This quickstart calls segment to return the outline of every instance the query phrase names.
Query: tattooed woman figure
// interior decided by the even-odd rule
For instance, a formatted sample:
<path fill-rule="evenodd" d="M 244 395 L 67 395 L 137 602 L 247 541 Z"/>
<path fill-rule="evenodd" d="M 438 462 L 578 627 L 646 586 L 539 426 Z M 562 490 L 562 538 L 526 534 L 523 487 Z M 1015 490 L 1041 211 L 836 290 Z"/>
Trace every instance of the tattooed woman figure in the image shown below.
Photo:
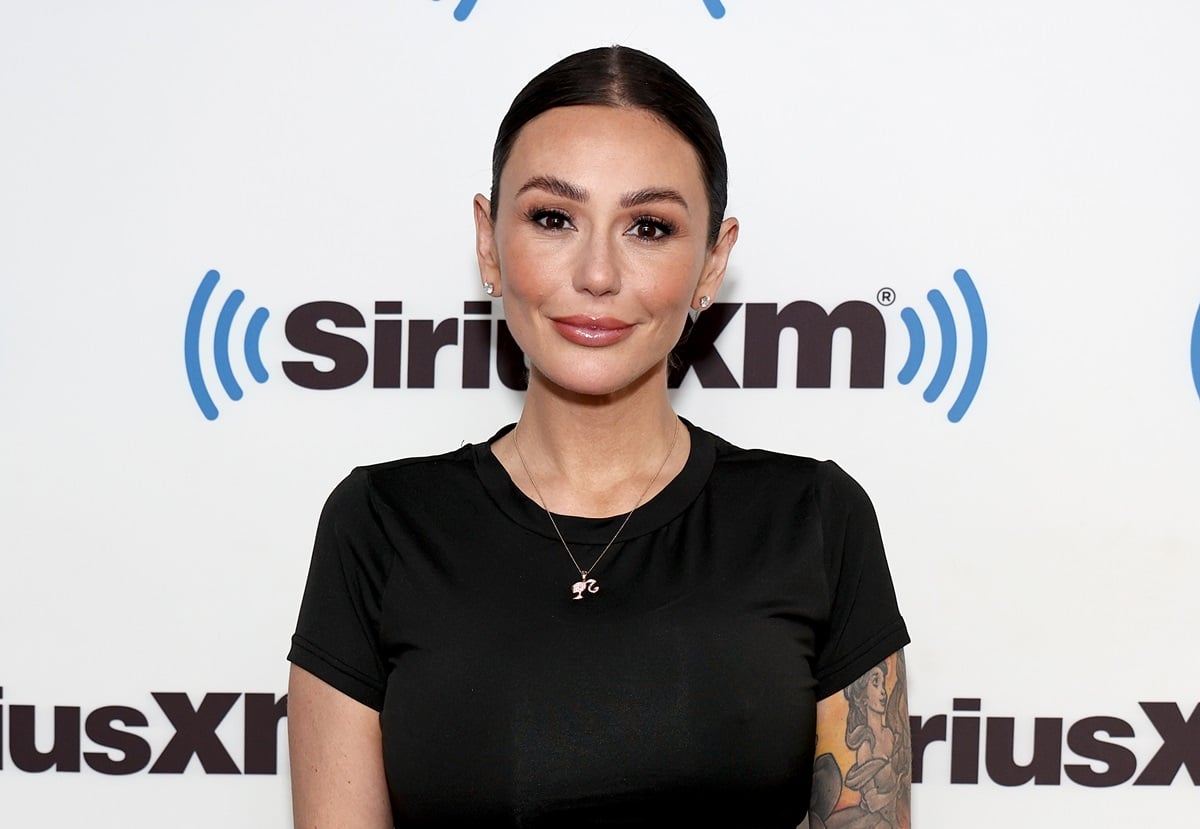
<path fill-rule="evenodd" d="M 828 817 L 825 823 L 828 829 L 890 829 L 908 825 L 907 814 L 911 758 L 907 726 L 907 708 L 903 675 L 898 676 L 896 684 L 898 692 L 890 695 L 887 690 L 888 660 L 880 663 L 843 690 L 848 706 L 844 744 L 855 751 L 855 761 L 846 774 L 844 786 L 860 795 L 858 804 L 841 810 Z M 895 660 L 897 672 L 902 673 L 905 667 L 901 657 Z"/>
<path fill-rule="evenodd" d="M 571 55 L 538 75 L 518 94 L 500 127 L 493 152 L 490 195 L 473 198 L 481 292 L 503 303 L 506 325 L 528 358 L 528 389 L 520 419 L 483 441 L 440 455 L 357 468 L 335 489 L 322 515 L 290 659 L 289 727 L 297 826 L 638 826 L 796 827 L 807 813 L 817 744 L 859 733 L 839 703 L 843 691 L 907 643 L 871 503 L 861 488 L 834 463 L 736 446 L 677 416 L 667 392 L 668 360 L 690 316 L 714 306 L 740 228 L 726 214 L 727 171 L 720 131 L 708 105 L 674 70 L 644 52 L 612 46 Z M 878 726 L 868 715 L 868 753 L 907 742 L 900 719 Z M 892 796 L 892 825 L 907 827 L 907 810 Z M 895 779 L 904 779 L 898 752 L 888 749 Z M 878 774 L 870 798 L 887 790 Z"/>

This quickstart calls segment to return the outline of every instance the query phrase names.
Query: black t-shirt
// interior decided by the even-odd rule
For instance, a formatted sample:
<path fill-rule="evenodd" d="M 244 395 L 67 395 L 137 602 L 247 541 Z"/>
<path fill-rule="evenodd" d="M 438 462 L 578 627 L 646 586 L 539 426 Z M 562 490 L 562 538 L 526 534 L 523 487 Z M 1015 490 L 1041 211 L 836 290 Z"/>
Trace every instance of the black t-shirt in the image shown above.
<path fill-rule="evenodd" d="M 574 599 L 571 584 L 580 580 L 546 513 L 515 486 L 487 444 L 468 445 L 452 453 L 357 468 L 335 490 L 323 510 L 290 660 L 346 694 L 381 712 L 385 768 L 396 824 L 406 826 L 644 826 L 689 822 L 730 827 L 794 827 L 805 817 L 809 798 L 817 700 L 839 690 L 907 642 L 872 507 L 864 491 L 835 464 L 757 450 L 743 450 L 689 424 L 692 448 L 684 469 L 659 494 L 637 509 L 593 574 L 599 591 Z M 581 566 L 589 566 L 625 518 L 555 517 Z"/>

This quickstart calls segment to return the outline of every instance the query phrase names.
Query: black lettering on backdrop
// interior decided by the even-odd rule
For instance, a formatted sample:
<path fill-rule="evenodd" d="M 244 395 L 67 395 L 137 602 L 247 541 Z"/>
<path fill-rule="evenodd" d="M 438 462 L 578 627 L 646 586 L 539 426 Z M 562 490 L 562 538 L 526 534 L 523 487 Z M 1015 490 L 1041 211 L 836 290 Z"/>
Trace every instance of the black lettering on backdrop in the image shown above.
<path fill-rule="evenodd" d="M 1081 718 L 1067 729 L 1066 748 L 1079 757 L 1092 763 L 1063 763 L 1062 737 L 1065 724 L 1062 718 L 1035 718 L 1032 753 L 1027 763 L 1019 763 L 1014 756 L 1015 722 L 1012 717 L 988 717 L 982 746 L 988 778 L 999 785 L 1060 785 L 1062 774 L 1078 785 L 1090 787 L 1114 787 L 1131 781 L 1137 770 L 1138 756 L 1129 748 L 1111 740 L 1136 737 L 1133 725 L 1122 719 L 1108 715 Z M 1186 721 L 1176 703 L 1139 703 L 1163 739 L 1160 747 L 1137 781 L 1137 785 L 1171 785 L 1180 768 L 1187 768 L 1194 785 L 1200 785 L 1196 773 L 1200 768 L 1200 704 Z M 957 698 L 952 702 L 955 713 L 950 738 L 951 783 L 978 784 L 981 725 L 985 719 L 960 712 L 981 711 L 982 701 L 977 698 Z M 933 743 L 947 740 L 947 715 L 925 718 L 915 715 L 909 717 L 913 740 L 913 783 L 923 782 L 926 747 Z"/>
<path fill-rule="evenodd" d="M 1200 702 L 1196 706 L 1187 721 L 1177 704 L 1170 702 L 1140 702 L 1141 707 L 1162 739 L 1162 744 L 1133 785 L 1170 785 L 1180 769 L 1185 767 L 1194 785 L 1200 785 Z"/>
<path fill-rule="evenodd" d="M 910 727 L 912 738 L 912 783 L 919 783 L 923 782 L 923 774 L 925 750 L 930 743 L 940 741 L 945 741 L 947 737 L 947 717 L 943 713 L 929 718 L 923 722 L 919 715 L 910 715 Z"/>
<path fill-rule="evenodd" d="M 121 759 L 115 759 L 107 752 L 85 752 L 83 756 L 88 766 L 98 772 L 111 775 L 128 775 L 142 770 L 150 763 L 151 749 L 149 743 L 140 736 L 114 727 L 115 722 L 127 727 L 147 727 L 148 721 L 144 714 L 136 709 L 124 706 L 105 706 L 92 711 L 86 718 L 85 732 L 89 740 L 102 747 L 116 750 L 122 753 Z"/>
<path fill-rule="evenodd" d="M 1035 718 L 1032 756 L 1028 764 L 1022 765 L 1015 760 L 1015 720 L 1010 717 L 988 717 L 985 759 L 988 776 L 996 783 L 1006 786 L 1018 786 L 1033 781 L 1035 785 L 1059 785 L 1061 780 L 1063 721 L 1059 718 Z"/>
<path fill-rule="evenodd" d="M 506 321 L 500 320 L 497 327 L 497 373 L 502 383 L 508 388 L 515 390 L 525 390 L 528 386 L 528 370 L 525 360 L 525 356 L 509 329 Z"/>
<path fill-rule="evenodd" d="M 377 301 L 375 307 L 373 378 L 373 388 L 401 388 L 401 353 L 403 338 L 403 320 L 393 319 L 380 319 L 384 315 L 400 315 L 403 311 L 403 302 Z"/>
<path fill-rule="evenodd" d="M 10 754 L 13 764 L 24 772 L 43 772 L 52 768 L 60 772 L 78 772 L 80 768 L 80 708 L 71 706 L 54 706 L 54 726 L 51 748 L 44 752 L 38 749 L 35 738 L 35 707 L 31 705 L 9 705 Z"/>
<path fill-rule="evenodd" d="M 885 321 L 879 311 L 869 303 L 854 300 L 842 303 L 829 312 L 816 303 L 808 301 L 795 301 L 781 309 L 774 303 L 747 303 L 743 383 L 746 388 L 776 388 L 778 383 L 779 343 L 782 330 L 789 327 L 797 333 L 798 345 L 796 388 L 827 388 L 831 387 L 832 341 L 837 328 L 845 328 L 851 333 L 850 388 L 882 388 L 884 384 L 884 368 L 886 333 Z"/>
<path fill-rule="evenodd" d="M 463 319 L 462 365 L 462 388 L 488 388 L 490 384 L 490 358 L 492 325 L 490 319 Z M 464 305 L 464 315 L 491 315 L 491 301 L 466 301 Z"/>
<path fill-rule="evenodd" d="M 206 773 L 237 774 L 239 770 L 215 731 L 241 695 L 237 693 L 206 693 L 199 706 L 193 709 L 186 693 L 166 692 L 154 692 L 152 695 L 177 731 L 168 743 L 151 769 L 150 773 L 182 773 L 194 754 Z"/>
<path fill-rule="evenodd" d="M 1096 771 L 1090 764 L 1067 764 L 1064 768 L 1067 777 L 1077 784 L 1090 787 L 1109 787 L 1119 785 L 1131 779 L 1136 771 L 1137 759 L 1133 752 L 1122 746 L 1097 739 L 1096 734 L 1102 733 L 1115 738 L 1130 738 L 1135 736 L 1133 727 L 1126 721 L 1115 717 L 1095 716 L 1079 720 L 1070 727 L 1067 734 L 1067 747 L 1079 757 L 1105 763 L 1107 767 L 1103 772 Z"/>
<path fill-rule="evenodd" d="M 409 320 L 408 388 L 433 388 L 435 379 L 435 363 L 437 354 L 442 347 L 458 344 L 458 319 L 451 318 L 442 321 L 435 326 L 432 320 Z"/>
<path fill-rule="evenodd" d="M 399 320 L 404 308 L 402 301 L 378 301 L 374 303 L 373 342 L 371 350 L 353 337 L 323 329 L 321 323 L 331 323 L 334 329 L 367 328 L 364 316 L 353 306 L 332 300 L 302 304 L 290 313 L 285 323 L 285 338 L 300 351 L 332 360 L 333 367 L 320 370 L 313 361 L 289 360 L 282 363 L 285 375 L 295 384 L 306 388 L 324 390 L 345 388 L 360 381 L 371 366 L 373 388 L 400 388 L 406 384 L 402 372 L 402 352 L 407 326 L 407 387 L 412 388 L 434 388 L 437 356 L 444 348 L 459 345 L 458 319 L 452 317 L 438 322 L 428 319 Z M 460 357 L 462 388 L 489 388 L 492 338 L 491 301 L 465 301 Z M 501 383 L 510 388 L 523 390 L 527 384 L 524 356 L 502 319 L 497 321 L 496 366 Z"/>
<path fill-rule="evenodd" d="M 702 388 L 738 388 L 738 383 L 716 349 L 715 341 L 741 307 L 741 303 L 715 303 L 694 319 L 687 319 L 681 339 L 674 350 L 674 361 L 668 366 L 668 385 L 672 388 L 678 388 L 689 369 L 693 369 Z"/>
<path fill-rule="evenodd" d="M 980 744 L 980 717 L 954 716 L 952 720 L 951 759 L 951 784 L 978 784 Z M 953 711 L 981 711 L 981 698 L 955 698 L 952 705 Z"/>
<path fill-rule="evenodd" d="M 48 746 L 44 726 L 40 747 L 37 738 L 38 705 L 10 705 L 6 707 L 0 701 L 0 771 L 4 768 L 5 747 L 15 769 L 27 772 L 80 772 L 82 763 L 97 773 L 108 775 L 129 775 L 147 770 L 155 751 L 147 737 L 132 730 L 145 728 L 151 723 L 146 713 L 136 707 L 117 705 L 101 706 L 87 713 L 80 728 L 84 712 L 79 706 L 55 706 L 53 710 L 53 733 Z M 268 693 L 207 693 L 194 709 L 186 692 L 159 692 L 151 694 L 174 730 L 149 772 L 160 774 L 184 774 L 193 755 L 197 757 L 205 774 L 236 774 L 241 773 L 216 732 L 236 702 L 243 698 L 243 754 L 246 774 L 276 774 L 279 766 L 279 725 L 287 716 L 287 697 Z M 98 750 L 80 751 L 84 735 Z M 51 711 L 43 708 L 43 718 Z"/>
<path fill-rule="evenodd" d="M 345 388 L 360 381 L 371 367 L 373 388 L 434 388 L 437 358 L 444 348 L 459 346 L 459 318 L 402 320 L 402 301 L 375 301 L 371 346 L 337 330 L 367 328 L 363 314 L 351 304 L 326 300 L 301 304 L 286 317 L 284 334 L 288 342 L 301 352 L 326 358 L 334 364 L 323 370 L 314 361 L 286 360 L 282 364 L 285 375 L 299 387 L 324 390 Z M 794 301 L 780 308 L 776 303 L 747 303 L 742 384 L 747 388 L 778 388 L 779 352 L 782 330 L 791 328 L 798 338 L 796 388 L 827 388 L 831 387 L 833 338 L 840 328 L 850 334 L 850 388 L 882 388 L 884 381 L 886 327 L 883 317 L 873 304 L 856 300 L 841 303 L 830 312 L 812 301 Z M 668 369 L 668 385 L 676 389 L 691 370 L 703 388 L 740 388 L 736 378 L 716 348 L 716 341 L 743 306 L 739 303 L 716 303 L 703 314 L 687 322 Z M 460 352 L 462 388 L 487 388 L 491 385 L 492 301 L 464 301 Z M 526 360 L 504 320 L 496 320 L 496 370 L 502 385 L 522 391 L 527 386 Z M 407 339 L 407 377 L 402 377 L 402 349 Z"/>
<path fill-rule="evenodd" d="M 272 693 L 245 693 L 244 698 L 244 765 L 246 774 L 276 774 L 278 767 L 278 725 L 287 715 L 287 695 L 277 698 Z"/>
<path fill-rule="evenodd" d="M 353 384 L 365 375 L 369 360 L 367 350 L 353 338 L 320 329 L 319 323 L 329 321 L 339 328 L 364 328 L 365 321 L 361 313 L 353 306 L 341 302 L 319 301 L 307 303 L 296 308 L 289 314 L 285 322 L 285 336 L 289 343 L 303 352 L 329 358 L 335 365 L 327 371 L 319 369 L 312 362 L 284 361 L 282 365 L 286 375 L 293 383 L 306 388 L 323 390 L 344 388 Z"/>

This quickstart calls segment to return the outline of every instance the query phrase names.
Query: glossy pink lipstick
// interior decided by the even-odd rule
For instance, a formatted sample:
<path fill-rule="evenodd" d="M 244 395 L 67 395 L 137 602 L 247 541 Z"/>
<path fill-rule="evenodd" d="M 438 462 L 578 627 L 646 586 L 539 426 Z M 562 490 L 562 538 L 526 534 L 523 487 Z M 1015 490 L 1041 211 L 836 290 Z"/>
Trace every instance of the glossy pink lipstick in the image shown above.
<path fill-rule="evenodd" d="M 556 329 L 563 338 L 578 345 L 589 347 L 600 347 L 612 345 L 626 338 L 633 330 L 633 325 L 618 319 L 607 317 L 596 318 L 584 315 L 573 315 L 555 318 L 552 321 Z"/>

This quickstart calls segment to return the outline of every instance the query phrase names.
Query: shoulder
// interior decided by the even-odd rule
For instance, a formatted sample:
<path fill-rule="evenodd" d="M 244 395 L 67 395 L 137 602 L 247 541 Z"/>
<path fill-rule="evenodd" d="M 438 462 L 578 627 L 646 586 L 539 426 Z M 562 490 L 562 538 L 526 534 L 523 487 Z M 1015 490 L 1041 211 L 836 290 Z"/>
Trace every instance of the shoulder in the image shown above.
<path fill-rule="evenodd" d="M 464 479 L 474 475 L 476 445 L 468 444 L 455 450 L 437 455 L 403 458 L 355 467 L 332 491 L 325 505 L 325 517 L 354 516 L 364 517 L 384 507 L 422 502 L 444 498 L 448 493 L 461 492 Z"/>
<path fill-rule="evenodd" d="M 768 487 L 775 491 L 787 491 L 812 495 L 824 510 L 852 512 L 871 507 L 870 499 L 861 485 L 836 462 L 760 448 L 750 449 L 741 448 L 718 436 L 712 435 L 716 451 L 715 474 L 736 479 L 755 488 Z"/>
<path fill-rule="evenodd" d="M 349 477 L 362 479 L 367 485 L 380 486 L 403 486 L 415 484 L 424 485 L 435 483 L 440 479 L 464 471 L 473 471 L 478 444 L 465 444 L 457 449 L 441 454 L 403 458 L 357 467 L 351 473 Z"/>

